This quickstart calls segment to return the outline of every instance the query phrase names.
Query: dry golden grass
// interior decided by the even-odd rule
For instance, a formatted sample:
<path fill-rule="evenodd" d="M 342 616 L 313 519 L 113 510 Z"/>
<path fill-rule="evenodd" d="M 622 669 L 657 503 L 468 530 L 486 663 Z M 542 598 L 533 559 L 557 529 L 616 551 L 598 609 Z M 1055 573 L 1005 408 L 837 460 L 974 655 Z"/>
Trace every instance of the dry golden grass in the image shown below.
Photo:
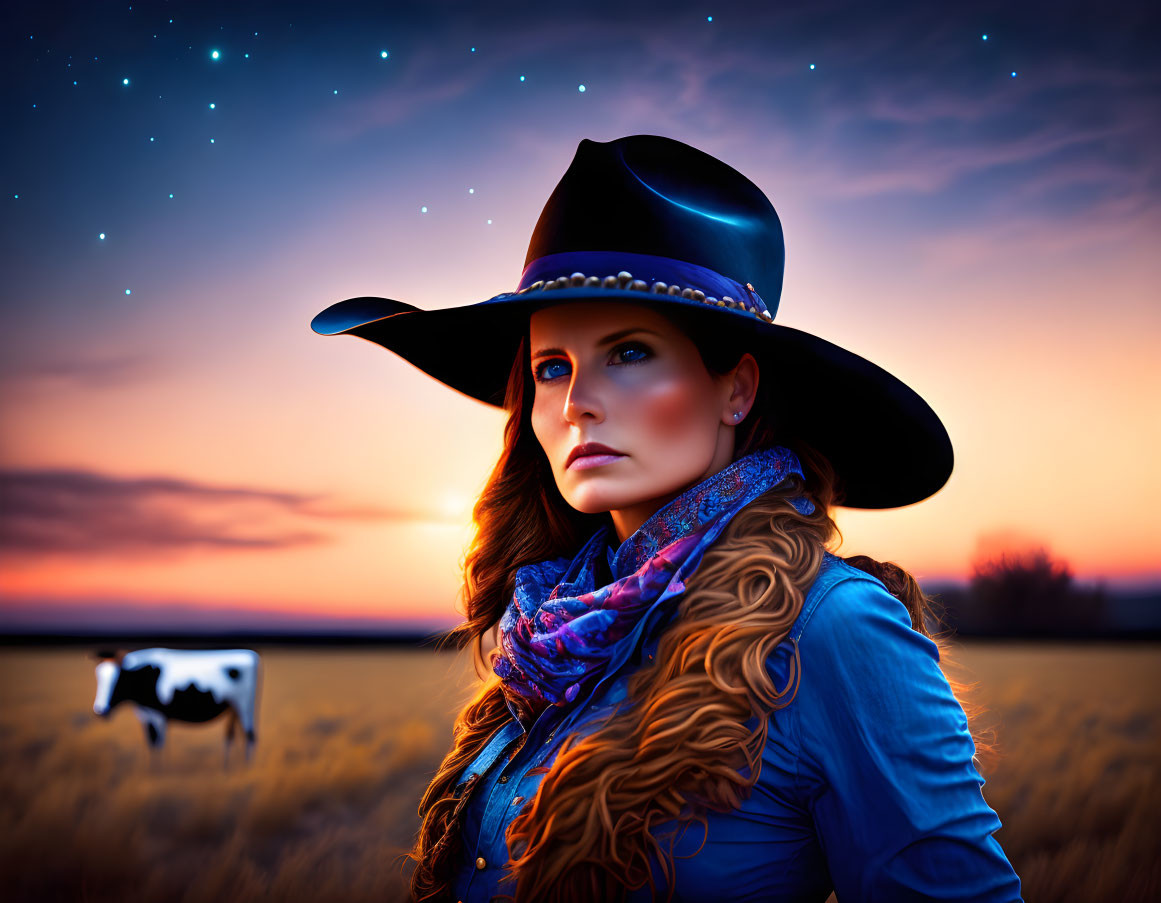
<path fill-rule="evenodd" d="M 1023 882 L 1025 900 L 1088 903 L 1161 900 L 1161 699 L 1161 648 L 1153 644 L 980 644 L 957 647 L 951 655 L 965 667 L 959 672 L 979 684 L 972 697 L 988 709 L 979 719 L 980 726 L 995 730 L 997 754 L 984 759 L 985 796 L 1004 824 L 996 835 Z"/>
<path fill-rule="evenodd" d="M 159 768 L 155 770 L 133 707 L 122 704 L 106 722 L 93 716 L 94 662 L 83 649 L 0 651 L 0 881 L 8 900 L 131 901 L 268 901 L 301 900 L 387 901 L 404 898 L 406 863 L 396 857 L 410 847 L 419 799 L 448 739 L 454 712 L 464 700 L 470 669 L 453 655 L 416 650 L 264 650 L 254 759 L 244 768 L 241 744 L 235 743 L 230 771 L 223 769 L 224 721 L 201 725 L 171 724 Z"/>
<path fill-rule="evenodd" d="M 127 706 L 105 722 L 92 715 L 93 664 L 83 649 L 0 651 L 0 884 L 8 901 L 137 901 L 403 901 L 409 865 L 401 858 L 417 826 L 417 802 L 449 740 L 452 718 L 469 693 L 470 666 L 464 658 L 414 649 L 262 650 L 264 667 L 254 762 L 243 769 L 240 747 L 228 772 L 222 766 L 224 724 L 171 725 L 161 768 L 153 770 L 141 727 Z M 1022 877 L 1028 901 L 1139 901 L 1161 899 L 1161 870 L 1156 853 L 1161 817 L 1160 657 L 1156 646 L 1071 646 L 970 645 L 953 650 L 964 675 L 980 683 L 974 698 L 989 709 L 980 721 L 996 728 L 1001 754 L 985 764 L 986 796 L 1005 824 L 998 837 Z"/>

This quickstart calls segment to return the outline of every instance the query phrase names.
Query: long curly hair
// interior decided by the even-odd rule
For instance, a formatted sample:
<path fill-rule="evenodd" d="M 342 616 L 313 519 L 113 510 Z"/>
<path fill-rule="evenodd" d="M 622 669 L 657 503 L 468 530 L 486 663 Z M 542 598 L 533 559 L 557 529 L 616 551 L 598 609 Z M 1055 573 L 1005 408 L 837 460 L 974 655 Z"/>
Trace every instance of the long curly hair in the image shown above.
<path fill-rule="evenodd" d="M 658 863 L 672 895 L 674 829 L 658 833 L 658 825 L 705 822 L 704 812 L 734 810 L 757 783 L 770 713 L 791 704 L 800 678 L 796 647 L 787 687 L 776 688 L 765 663 L 789 633 L 828 548 L 842 537 L 829 511 L 842 500 L 841 484 L 826 458 L 801 440 L 779 434 L 768 387 L 761 381 L 751 415 L 738 427 L 734 459 L 777 443 L 792 448 L 801 459 L 806 480 L 793 476 L 742 508 L 707 552 L 677 603 L 677 612 L 661 635 L 655 659 L 638 667 L 627 683 L 628 705 L 591 733 L 566 737 L 536 792 L 506 830 L 510 859 L 503 882 L 515 903 L 623 899 L 625 892 L 654 882 L 651 860 Z M 443 644 L 469 649 L 481 686 L 454 721 L 452 744 L 419 803 L 421 825 L 407 858 L 416 862 L 409 887 L 413 901 L 454 901 L 454 881 L 463 853 L 460 818 L 476 780 L 456 788 L 455 781 L 495 731 L 511 717 L 492 666 L 499 652 L 483 657 L 483 638 L 494 630 L 514 590 L 514 574 L 521 565 L 572 554 L 609 515 L 578 513 L 559 495 L 547 459 L 532 432 L 529 345 L 522 341 L 506 387 L 504 449 L 473 510 L 476 535 L 465 557 L 463 594 L 467 619 L 448 634 Z M 878 578 L 908 608 L 913 628 L 938 644 L 941 666 L 951 665 L 933 601 L 902 566 L 854 555 L 844 560 Z M 735 367 L 745 349 L 680 310 L 672 316 L 698 347 L 708 371 L 721 374 Z M 949 682 L 972 722 L 980 709 L 964 699 L 971 687 L 949 676 Z M 800 514 L 788 500 L 804 493 L 816 504 L 813 514 Z M 984 738 L 973 732 L 978 753 L 991 750 Z"/>

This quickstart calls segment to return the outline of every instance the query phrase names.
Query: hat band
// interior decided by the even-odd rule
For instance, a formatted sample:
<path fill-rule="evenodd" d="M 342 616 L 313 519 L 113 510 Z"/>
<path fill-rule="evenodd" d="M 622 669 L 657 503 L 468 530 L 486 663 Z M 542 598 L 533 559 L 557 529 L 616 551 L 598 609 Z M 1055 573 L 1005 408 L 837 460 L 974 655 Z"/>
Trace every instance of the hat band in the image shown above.
<path fill-rule="evenodd" d="M 703 266 L 668 257 L 616 251 L 572 251 L 546 255 L 531 262 L 525 267 L 517 287 L 519 293 L 540 289 L 576 287 L 625 288 L 657 293 L 676 295 L 725 307 L 745 309 L 767 320 L 773 319 L 765 303 L 749 283 L 743 284 Z"/>

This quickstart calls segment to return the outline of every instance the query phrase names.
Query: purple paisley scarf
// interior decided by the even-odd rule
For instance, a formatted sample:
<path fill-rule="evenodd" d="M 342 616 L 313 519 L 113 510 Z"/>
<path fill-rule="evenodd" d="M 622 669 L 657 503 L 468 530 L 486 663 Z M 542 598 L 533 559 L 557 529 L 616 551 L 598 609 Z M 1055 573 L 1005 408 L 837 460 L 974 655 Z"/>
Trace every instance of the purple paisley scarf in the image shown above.
<path fill-rule="evenodd" d="M 803 475 L 800 462 L 791 450 L 777 446 L 744 456 L 681 494 L 657 511 L 614 551 L 609 540 L 612 530 L 607 524 L 598 529 L 573 559 L 559 558 L 521 567 L 517 570 L 514 596 L 500 620 L 499 656 L 493 664 L 512 713 L 527 725 L 548 705 L 563 706 L 594 685 L 613 658 L 624 661 L 624 644 L 641 639 L 636 627 L 667 601 L 680 594 L 708 548 L 738 511 L 793 473 Z M 597 587 L 599 556 L 604 556 L 613 582 Z M 799 512 L 812 513 L 814 505 L 800 496 L 790 501 Z"/>

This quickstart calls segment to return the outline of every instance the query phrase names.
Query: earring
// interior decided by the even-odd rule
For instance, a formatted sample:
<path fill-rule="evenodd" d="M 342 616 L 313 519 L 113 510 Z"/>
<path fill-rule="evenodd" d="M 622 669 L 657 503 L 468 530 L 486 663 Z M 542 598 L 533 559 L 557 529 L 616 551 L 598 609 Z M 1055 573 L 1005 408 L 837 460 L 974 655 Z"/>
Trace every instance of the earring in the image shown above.
<path fill-rule="evenodd" d="M 734 420 L 737 421 L 741 416 L 741 412 L 734 412 Z"/>

